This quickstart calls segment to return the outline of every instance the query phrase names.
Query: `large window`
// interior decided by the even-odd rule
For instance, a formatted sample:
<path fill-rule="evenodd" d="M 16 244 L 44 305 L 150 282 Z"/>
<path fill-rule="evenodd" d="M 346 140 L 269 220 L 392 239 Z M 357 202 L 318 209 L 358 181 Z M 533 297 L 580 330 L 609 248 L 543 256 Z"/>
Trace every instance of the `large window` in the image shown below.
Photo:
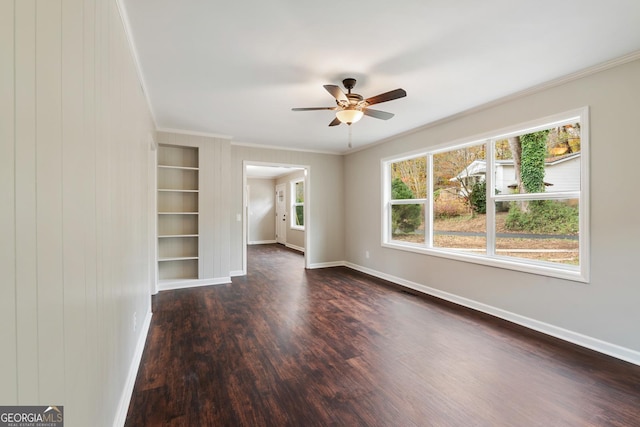
<path fill-rule="evenodd" d="M 299 179 L 291 182 L 292 205 L 291 214 L 291 228 L 295 229 L 304 230 L 304 179 Z"/>
<path fill-rule="evenodd" d="M 383 242 L 385 246 L 581 281 L 588 281 L 588 185 L 586 149 L 588 143 L 587 108 L 478 139 L 442 145 L 411 156 L 387 159 L 382 162 L 384 179 Z"/>

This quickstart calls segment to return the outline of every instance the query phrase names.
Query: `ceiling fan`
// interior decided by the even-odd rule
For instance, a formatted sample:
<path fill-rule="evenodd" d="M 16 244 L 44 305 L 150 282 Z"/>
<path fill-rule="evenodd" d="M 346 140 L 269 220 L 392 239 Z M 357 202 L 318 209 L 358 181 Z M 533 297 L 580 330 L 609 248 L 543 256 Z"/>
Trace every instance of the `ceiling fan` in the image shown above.
<path fill-rule="evenodd" d="M 386 120 L 391 118 L 395 115 L 388 112 L 367 108 L 372 105 L 397 99 L 406 96 L 406 91 L 400 88 L 371 97 L 364 99 L 362 95 L 350 92 L 356 86 L 356 80 L 352 78 L 346 78 L 342 82 L 347 91 L 346 95 L 337 85 L 324 85 L 324 88 L 335 98 L 337 106 L 333 107 L 322 107 L 292 108 L 293 111 L 331 110 L 336 111 L 336 117 L 328 126 L 335 126 L 344 123 L 350 125 L 360 120 L 365 115 L 379 119 Z"/>

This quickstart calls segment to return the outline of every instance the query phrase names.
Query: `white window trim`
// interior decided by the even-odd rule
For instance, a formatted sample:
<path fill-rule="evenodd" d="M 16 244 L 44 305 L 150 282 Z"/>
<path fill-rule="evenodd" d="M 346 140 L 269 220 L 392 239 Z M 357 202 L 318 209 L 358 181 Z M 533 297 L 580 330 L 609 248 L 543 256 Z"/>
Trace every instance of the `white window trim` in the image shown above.
<path fill-rule="evenodd" d="M 306 210 L 304 207 L 304 203 L 296 203 L 296 183 L 302 182 L 304 187 L 303 188 L 305 196 L 306 194 L 306 184 L 304 178 L 298 178 L 290 181 L 290 188 L 291 200 L 290 217 L 291 219 L 290 224 L 290 228 L 296 230 L 305 231 L 305 225 L 300 226 L 296 224 L 296 206 L 303 206 L 303 220 L 306 225 Z"/>
<path fill-rule="evenodd" d="M 583 107 L 481 135 L 431 147 L 396 156 L 381 159 L 382 195 L 382 221 L 381 246 L 401 250 L 467 262 L 529 273 L 586 283 L 590 281 L 590 253 L 589 184 L 589 146 L 590 142 L 589 125 L 589 107 Z M 433 235 L 433 226 L 431 218 L 433 207 L 433 197 L 427 197 L 425 224 L 427 234 L 424 245 L 393 241 L 391 237 L 390 223 L 391 213 L 390 203 L 391 173 L 390 168 L 392 163 L 422 156 L 427 157 L 428 195 L 433 195 L 432 169 L 433 165 L 433 154 L 483 143 L 487 143 L 487 170 L 493 167 L 493 140 L 529 133 L 578 121 L 581 125 L 581 171 L 580 182 L 581 190 L 577 192 L 497 195 L 490 191 L 493 187 L 493 174 L 487 174 L 487 254 L 466 253 L 460 250 L 451 250 L 432 247 Z M 580 263 L 579 267 L 557 264 L 544 263 L 531 260 L 503 257 L 493 253 L 495 238 L 495 202 L 500 201 L 526 199 L 556 199 L 579 198 L 579 255 Z M 403 203 L 414 203 L 425 199 L 410 199 Z"/>

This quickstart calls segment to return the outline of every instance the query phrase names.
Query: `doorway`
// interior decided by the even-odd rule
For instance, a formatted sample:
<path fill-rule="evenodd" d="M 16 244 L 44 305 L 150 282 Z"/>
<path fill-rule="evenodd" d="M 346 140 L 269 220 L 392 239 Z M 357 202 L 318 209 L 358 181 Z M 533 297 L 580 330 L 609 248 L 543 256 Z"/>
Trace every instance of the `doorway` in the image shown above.
<path fill-rule="evenodd" d="M 257 162 L 244 160 L 243 168 L 243 275 L 247 273 L 247 246 L 260 244 L 277 243 L 303 253 L 305 268 L 309 268 L 311 256 L 309 243 L 311 232 L 312 218 L 310 214 L 310 166 L 303 165 Z M 303 190 L 303 195 L 299 194 L 302 186 Z"/>

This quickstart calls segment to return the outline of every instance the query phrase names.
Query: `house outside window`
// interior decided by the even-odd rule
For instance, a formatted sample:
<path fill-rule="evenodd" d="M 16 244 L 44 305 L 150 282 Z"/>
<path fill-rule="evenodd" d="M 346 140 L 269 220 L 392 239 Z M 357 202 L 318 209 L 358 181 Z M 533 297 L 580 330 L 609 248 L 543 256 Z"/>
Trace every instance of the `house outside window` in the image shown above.
<path fill-rule="evenodd" d="M 383 178 L 383 246 L 579 281 L 588 282 L 588 150 L 588 112 L 586 108 L 477 139 L 441 145 L 409 157 L 390 158 L 382 161 Z"/>
<path fill-rule="evenodd" d="M 304 179 L 300 179 L 291 182 L 292 207 L 291 210 L 291 228 L 293 229 L 304 230 Z"/>

